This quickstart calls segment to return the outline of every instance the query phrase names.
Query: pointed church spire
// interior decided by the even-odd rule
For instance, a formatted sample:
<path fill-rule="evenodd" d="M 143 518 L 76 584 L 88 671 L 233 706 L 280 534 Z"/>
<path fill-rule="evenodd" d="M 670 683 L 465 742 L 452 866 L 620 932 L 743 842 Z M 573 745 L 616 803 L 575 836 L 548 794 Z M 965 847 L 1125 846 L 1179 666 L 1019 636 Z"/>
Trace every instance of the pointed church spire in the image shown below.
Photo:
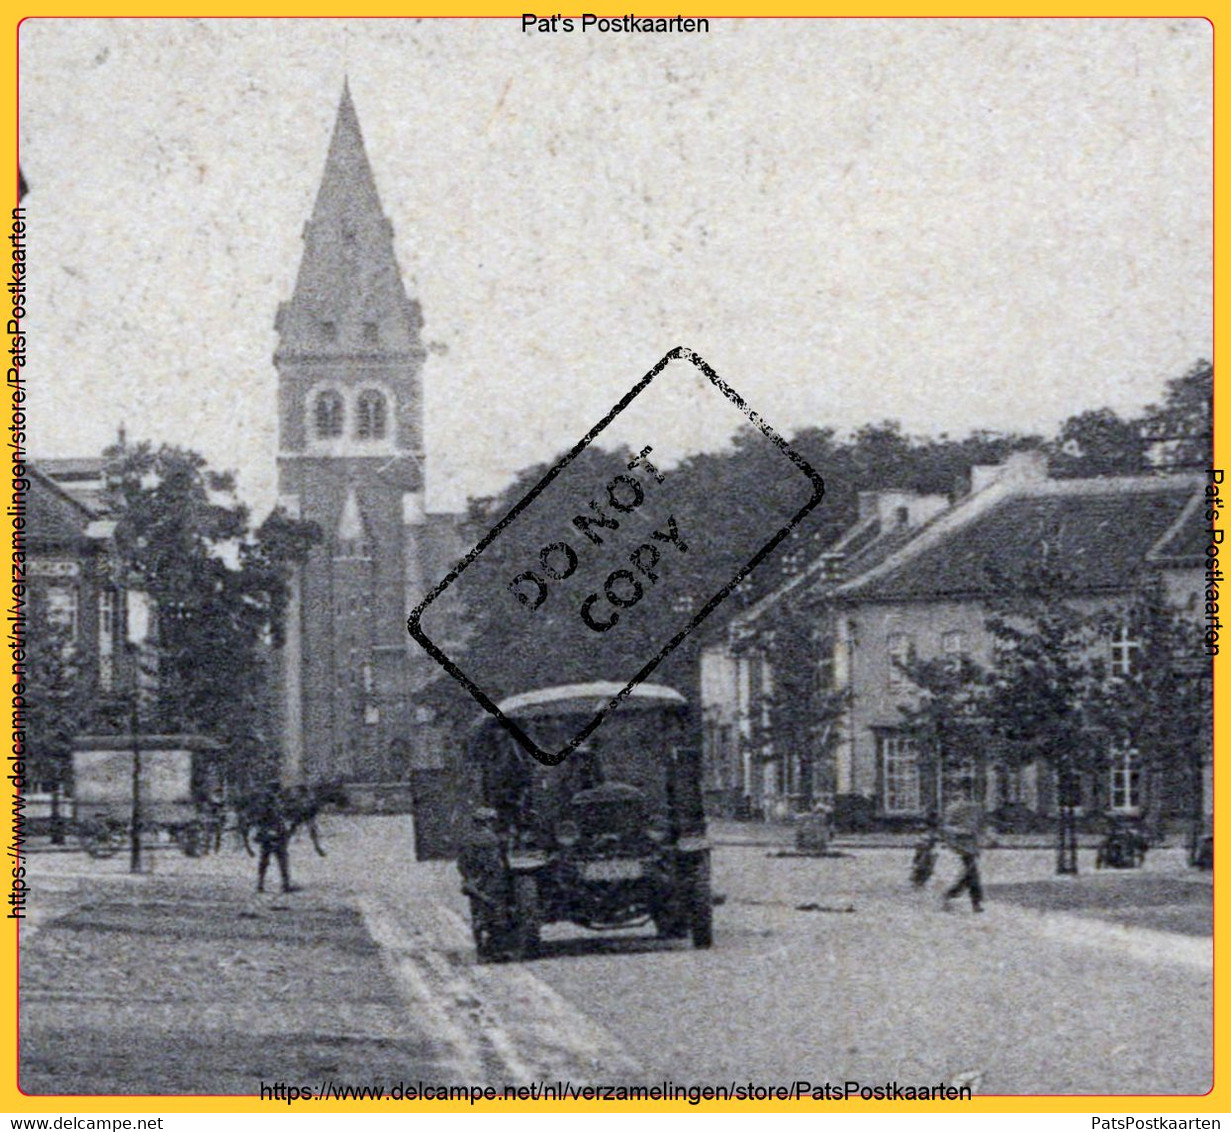
<path fill-rule="evenodd" d="M 309 223 L 310 227 L 335 222 L 341 209 L 347 209 L 370 213 L 384 221 L 373 175 L 347 79 L 343 87 L 322 180 L 318 193 L 313 216 Z"/>
<path fill-rule="evenodd" d="M 372 350 L 418 353 L 422 349 L 418 334 L 422 321 L 418 305 L 407 297 L 395 259 L 392 227 L 383 212 L 347 79 L 344 83 L 314 210 L 304 230 L 305 247 L 292 300 L 279 311 L 280 352 L 352 354 Z"/>

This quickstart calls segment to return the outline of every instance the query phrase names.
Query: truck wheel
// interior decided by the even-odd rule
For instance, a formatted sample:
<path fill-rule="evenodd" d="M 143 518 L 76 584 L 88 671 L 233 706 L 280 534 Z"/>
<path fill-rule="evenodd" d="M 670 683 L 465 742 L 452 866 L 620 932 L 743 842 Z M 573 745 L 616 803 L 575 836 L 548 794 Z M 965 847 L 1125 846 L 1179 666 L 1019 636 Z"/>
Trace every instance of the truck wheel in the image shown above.
<path fill-rule="evenodd" d="M 694 947 L 700 949 L 711 948 L 713 940 L 713 903 L 710 879 L 710 865 L 708 853 L 700 856 L 692 869 L 691 882 L 686 890 L 689 910 L 690 931 Z"/>
<path fill-rule="evenodd" d="M 510 936 L 511 958 L 518 961 L 532 958 L 538 953 L 540 942 L 540 915 L 537 879 L 531 875 L 519 875 L 514 878 L 513 895 L 513 912 Z"/>
<path fill-rule="evenodd" d="M 665 878 L 656 896 L 652 916 L 658 938 L 666 940 L 684 938 L 689 935 L 690 927 L 689 907 L 690 871 L 684 860 L 677 858 L 672 867 L 669 877 Z"/>
<path fill-rule="evenodd" d="M 677 905 L 674 901 L 671 906 L 662 909 L 653 916 L 657 937 L 666 940 L 683 938 L 689 934 L 689 925 L 686 917 L 682 916 Z"/>

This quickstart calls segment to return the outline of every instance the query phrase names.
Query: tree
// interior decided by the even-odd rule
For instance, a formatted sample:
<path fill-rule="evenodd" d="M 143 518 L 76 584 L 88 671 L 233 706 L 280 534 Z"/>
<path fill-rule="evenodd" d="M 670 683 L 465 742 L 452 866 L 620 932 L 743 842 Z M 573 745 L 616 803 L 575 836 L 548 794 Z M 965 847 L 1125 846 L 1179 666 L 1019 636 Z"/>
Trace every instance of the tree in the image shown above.
<path fill-rule="evenodd" d="M 1079 802 L 1080 774 L 1101 760 L 1092 742 L 1092 714 L 1096 714 L 1106 678 L 1106 665 L 1098 649 L 1105 633 L 1105 617 L 1082 612 L 1065 599 L 1076 590 L 1074 584 L 1062 575 L 1043 566 L 999 588 L 1007 599 L 985 622 L 994 639 L 995 661 L 989 677 L 986 709 L 991 732 L 1013 744 L 1023 763 L 1039 761 L 1053 768 L 1058 802 L 1057 872 L 1077 872 L 1075 808 Z"/>
<path fill-rule="evenodd" d="M 773 627 L 747 643 L 762 656 L 771 674 L 771 690 L 762 693 L 750 719 L 751 745 L 755 756 L 771 750 L 787 776 L 786 788 L 798 795 L 802 808 L 809 809 L 821 796 L 833 796 L 836 786 L 830 762 L 839 737 L 837 726 L 849 707 L 849 689 L 831 687 L 822 679 L 811 618 L 791 601 L 775 616 Z"/>
<path fill-rule="evenodd" d="M 1063 478 L 1140 474 L 1147 469 L 1146 444 L 1140 422 L 1123 419 L 1110 408 L 1088 410 L 1068 419 L 1061 429 L 1051 461 L 1052 475 Z"/>
<path fill-rule="evenodd" d="M 986 752 L 988 729 L 986 706 L 988 673 L 968 656 L 961 655 L 925 660 L 912 659 L 898 666 L 919 691 L 917 703 L 899 706 L 907 729 L 921 757 L 921 773 L 926 794 L 930 795 L 930 808 L 940 814 L 950 794 L 958 787 L 954 776 L 968 767 L 973 773 L 976 798 L 981 796 L 987 768 Z"/>
<path fill-rule="evenodd" d="M 503 589 L 493 601 L 491 587 L 471 584 L 457 587 L 465 606 L 460 619 L 468 630 L 461 667 L 479 673 L 484 692 L 495 699 L 542 686 L 605 679 L 628 679 L 671 638 L 664 621 L 666 613 L 647 601 L 638 607 L 638 616 L 626 616 L 609 632 L 587 631 L 579 617 L 577 600 L 565 600 L 566 587 L 551 593 L 537 606 L 519 605 Z M 485 548 L 481 561 L 487 577 L 509 581 L 530 568 L 544 573 L 538 551 L 570 537 L 582 555 L 590 546 L 554 509 L 540 506 L 530 508 Z M 476 543 L 548 473 L 548 464 L 526 469 L 495 500 L 471 503 L 471 539 Z M 577 456 L 568 474 L 599 488 L 627 471 L 628 455 L 590 447 Z M 686 556 L 673 564 L 676 570 L 687 569 Z M 537 647 L 525 647 L 529 635 Z"/>
<path fill-rule="evenodd" d="M 1209 666 L 1196 625 L 1168 602 L 1164 582 L 1157 575 L 1145 579 L 1136 594 L 1110 615 L 1122 637 L 1120 664 L 1109 670 L 1105 689 L 1092 712 L 1093 722 L 1107 735 L 1108 749 L 1133 751 L 1138 774 L 1142 775 L 1141 796 L 1146 800 L 1151 841 L 1162 837 L 1163 801 L 1170 787 L 1183 795 L 1195 838 L 1200 836 L 1203 819 L 1202 779 L 1204 762 L 1212 743 L 1212 708 Z"/>
<path fill-rule="evenodd" d="M 277 510 L 254 532 L 250 531 L 249 511 L 236 497 L 233 475 L 211 471 L 200 455 L 176 447 L 120 444 L 105 452 L 107 499 L 116 524 L 114 536 L 116 584 L 144 594 L 154 609 L 152 665 L 156 680 L 141 725 L 146 730 L 199 732 L 217 738 L 227 745 L 230 777 L 246 778 L 248 764 L 271 755 L 269 647 L 281 644 L 292 569 L 307 553 L 320 531 Z"/>
<path fill-rule="evenodd" d="M 1154 446 L 1155 463 L 1164 467 L 1184 467 L 1205 469 L 1213 465 L 1213 365 L 1208 361 L 1200 358 L 1185 374 L 1168 382 L 1162 405 L 1148 405 L 1143 422 L 1143 434 Z"/>

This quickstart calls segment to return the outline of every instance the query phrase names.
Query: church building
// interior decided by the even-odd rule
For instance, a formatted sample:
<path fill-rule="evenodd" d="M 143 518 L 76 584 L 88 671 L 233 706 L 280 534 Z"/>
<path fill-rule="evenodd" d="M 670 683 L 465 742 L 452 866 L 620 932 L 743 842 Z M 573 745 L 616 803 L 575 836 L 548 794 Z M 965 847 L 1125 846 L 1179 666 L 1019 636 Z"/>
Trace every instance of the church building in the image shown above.
<path fill-rule="evenodd" d="M 406 630 L 407 613 L 464 552 L 456 516 L 426 513 L 422 372 L 425 359 L 420 304 L 406 294 L 395 257 L 392 226 L 382 210 L 349 88 L 344 88 L 314 208 L 303 233 L 304 249 L 292 297 L 280 306 L 276 319 L 279 433 L 278 468 L 280 503 L 295 517 L 318 524 L 322 537 L 296 577 L 283 653 L 283 779 L 290 782 L 335 779 L 371 784 L 405 781 L 411 771 L 440 764 L 432 710 L 417 697 L 445 674 L 412 641 Z"/>

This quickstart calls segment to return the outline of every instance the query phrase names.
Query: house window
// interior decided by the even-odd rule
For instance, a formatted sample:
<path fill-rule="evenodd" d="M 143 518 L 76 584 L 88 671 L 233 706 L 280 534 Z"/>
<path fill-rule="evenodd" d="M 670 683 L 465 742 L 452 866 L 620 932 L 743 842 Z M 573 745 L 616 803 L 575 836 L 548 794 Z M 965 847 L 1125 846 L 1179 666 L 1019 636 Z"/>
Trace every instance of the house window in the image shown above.
<path fill-rule="evenodd" d="M 117 613 L 116 590 L 105 588 L 100 591 L 98 600 L 99 684 L 101 691 L 110 692 L 114 686 L 114 662 Z"/>
<path fill-rule="evenodd" d="M 885 734 L 878 737 L 880 751 L 882 775 L 882 799 L 883 809 L 886 814 L 900 814 L 917 813 L 920 808 L 920 788 L 917 752 L 914 740 L 906 736 L 893 734 Z"/>
<path fill-rule="evenodd" d="M 967 635 L 962 631 L 947 631 L 941 635 L 941 662 L 949 672 L 964 682 L 970 678 L 966 670 L 967 644 Z"/>
<path fill-rule="evenodd" d="M 370 345 L 378 345 L 380 340 L 378 323 L 373 321 L 365 321 L 362 326 L 363 343 Z"/>
<path fill-rule="evenodd" d="M 1122 623 L 1118 628 L 1110 644 L 1111 670 L 1113 675 L 1124 677 L 1133 676 L 1137 671 L 1142 642 L 1128 623 Z"/>
<path fill-rule="evenodd" d="M 997 786 L 998 804 L 1005 805 L 1021 804 L 1025 801 L 1022 786 L 1022 773 L 1020 768 L 997 765 L 995 771 Z"/>
<path fill-rule="evenodd" d="M 48 621 L 53 625 L 67 630 L 70 641 L 76 643 L 78 628 L 78 596 L 76 588 L 63 586 L 50 586 L 46 592 L 46 607 Z"/>
<path fill-rule="evenodd" d="M 322 338 L 328 342 L 336 342 L 338 338 L 338 327 L 336 322 L 327 320 L 320 323 L 320 330 Z"/>
<path fill-rule="evenodd" d="M 1131 747 L 1114 749 L 1111 758 L 1110 781 L 1110 809 L 1119 812 L 1138 812 L 1141 804 L 1141 776 L 1137 750 Z"/>
<path fill-rule="evenodd" d="M 952 761 L 946 768 L 945 802 L 960 801 L 974 802 L 978 800 L 978 773 L 975 761 L 971 756 L 963 756 Z"/>
<path fill-rule="evenodd" d="M 316 435 L 320 438 L 333 438 L 343 435 L 344 405 L 341 395 L 335 391 L 327 390 L 317 395 L 314 410 Z"/>
<path fill-rule="evenodd" d="M 359 394 L 357 405 L 357 413 L 356 434 L 359 439 L 383 439 L 386 434 L 386 402 L 383 394 L 376 390 L 365 390 Z"/>
<path fill-rule="evenodd" d="M 908 663 L 913 658 L 913 642 L 909 635 L 901 633 L 892 633 L 887 636 L 887 661 L 889 668 L 889 685 L 893 688 L 901 688 L 909 686 L 911 682 L 900 666 Z"/>

